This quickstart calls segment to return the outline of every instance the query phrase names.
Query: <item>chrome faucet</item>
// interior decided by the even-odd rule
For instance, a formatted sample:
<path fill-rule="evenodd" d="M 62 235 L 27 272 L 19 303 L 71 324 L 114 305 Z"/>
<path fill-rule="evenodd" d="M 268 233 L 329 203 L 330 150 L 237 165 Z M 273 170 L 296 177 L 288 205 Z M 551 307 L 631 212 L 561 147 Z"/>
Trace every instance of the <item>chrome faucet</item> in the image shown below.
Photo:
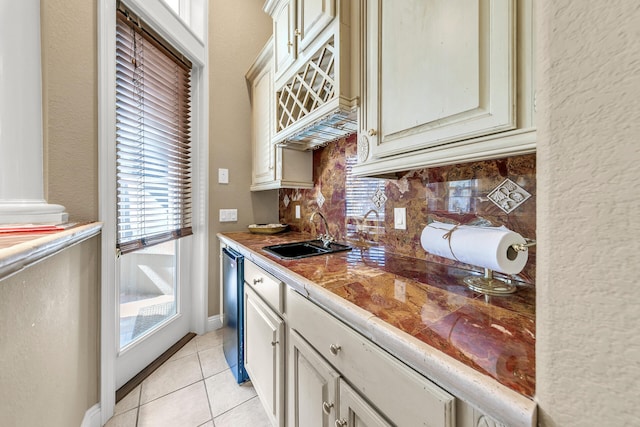
<path fill-rule="evenodd" d="M 323 246 L 328 248 L 331 242 L 335 241 L 334 237 L 329 233 L 328 223 L 327 223 L 326 219 L 322 213 L 318 211 L 314 211 L 310 217 L 310 222 L 315 226 L 314 220 L 316 215 L 320 216 L 324 224 L 325 234 L 319 234 L 318 239 L 322 240 Z"/>

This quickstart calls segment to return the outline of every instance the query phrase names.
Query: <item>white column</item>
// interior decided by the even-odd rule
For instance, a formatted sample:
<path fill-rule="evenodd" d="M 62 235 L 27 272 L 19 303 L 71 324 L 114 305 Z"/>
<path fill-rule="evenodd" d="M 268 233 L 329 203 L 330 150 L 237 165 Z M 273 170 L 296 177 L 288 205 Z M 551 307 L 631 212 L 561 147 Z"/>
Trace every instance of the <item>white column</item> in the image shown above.
<path fill-rule="evenodd" d="M 44 199 L 43 178 L 42 99 L 40 26 L 40 0 L 0 0 L 0 224 L 21 223 L 61 223 L 67 221 L 68 216 L 63 206 L 48 204 Z"/>

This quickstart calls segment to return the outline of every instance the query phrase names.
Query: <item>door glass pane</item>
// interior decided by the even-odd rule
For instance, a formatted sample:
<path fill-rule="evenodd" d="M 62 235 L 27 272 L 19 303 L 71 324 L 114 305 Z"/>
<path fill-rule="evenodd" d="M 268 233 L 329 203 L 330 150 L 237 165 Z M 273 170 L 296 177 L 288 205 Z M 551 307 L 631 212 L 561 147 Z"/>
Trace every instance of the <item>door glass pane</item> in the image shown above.
<path fill-rule="evenodd" d="M 176 251 L 177 241 L 173 240 L 130 253 L 125 254 L 120 257 L 120 288 L 119 292 L 120 330 L 120 349 L 124 348 L 176 314 L 177 291 L 176 268 Z"/>

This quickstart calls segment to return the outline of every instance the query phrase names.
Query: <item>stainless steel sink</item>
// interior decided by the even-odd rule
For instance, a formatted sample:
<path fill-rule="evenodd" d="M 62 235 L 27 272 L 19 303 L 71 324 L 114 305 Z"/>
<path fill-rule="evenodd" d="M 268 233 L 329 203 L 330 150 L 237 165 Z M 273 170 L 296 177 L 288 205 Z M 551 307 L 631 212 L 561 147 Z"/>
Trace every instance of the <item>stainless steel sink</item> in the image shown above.
<path fill-rule="evenodd" d="M 263 247 L 263 250 L 272 254 L 281 259 L 297 259 L 351 250 L 350 246 L 332 242 L 325 247 L 320 239 L 315 240 L 302 241 Z"/>

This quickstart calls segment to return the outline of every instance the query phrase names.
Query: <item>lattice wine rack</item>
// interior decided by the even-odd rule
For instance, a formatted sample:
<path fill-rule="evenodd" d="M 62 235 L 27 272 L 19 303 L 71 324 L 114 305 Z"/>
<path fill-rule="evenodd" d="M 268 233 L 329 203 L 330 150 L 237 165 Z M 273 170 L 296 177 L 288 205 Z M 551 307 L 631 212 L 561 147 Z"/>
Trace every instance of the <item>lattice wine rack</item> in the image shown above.
<path fill-rule="evenodd" d="M 295 123 L 330 100 L 335 96 L 335 56 L 334 41 L 332 37 L 305 66 L 276 94 L 277 102 L 277 121 L 276 132 L 280 131 Z"/>

